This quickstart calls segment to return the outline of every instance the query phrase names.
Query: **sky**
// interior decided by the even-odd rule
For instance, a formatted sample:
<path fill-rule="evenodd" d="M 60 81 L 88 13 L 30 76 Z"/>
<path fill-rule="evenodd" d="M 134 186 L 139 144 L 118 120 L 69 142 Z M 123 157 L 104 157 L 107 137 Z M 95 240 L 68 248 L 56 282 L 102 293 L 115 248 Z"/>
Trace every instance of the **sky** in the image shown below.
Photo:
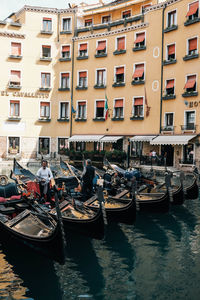
<path fill-rule="evenodd" d="M 11 13 L 16 12 L 20 9 L 25 5 L 38 6 L 56 8 L 69 8 L 68 3 L 73 3 L 78 4 L 82 2 L 88 3 L 98 3 L 98 0 L 56 0 L 58 1 L 54 0 L 0 0 L 0 20 L 3 20 L 11 14 Z M 104 2 L 108 2 L 109 1 L 105 0 Z"/>

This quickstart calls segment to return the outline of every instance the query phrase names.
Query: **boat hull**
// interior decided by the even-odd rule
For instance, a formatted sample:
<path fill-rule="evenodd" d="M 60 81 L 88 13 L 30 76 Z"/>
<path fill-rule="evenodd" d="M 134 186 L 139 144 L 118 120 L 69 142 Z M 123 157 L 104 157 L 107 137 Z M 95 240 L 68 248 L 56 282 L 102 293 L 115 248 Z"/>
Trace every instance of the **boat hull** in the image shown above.
<path fill-rule="evenodd" d="M 151 197 L 151 199 L 145 200 L 140 200 L 139 197 L 136 197 L 136 201 L 137 209 L 140 211 L 150 212 L 161 213 L 165 213 L 169 211 L 170 203 L 169 194 L 167 191 L 166 193 L 160 196 L 161 197 L 155 197 L 155 199 L 153 194 L 140 194 L 143 196 L 147 195 Z"/>

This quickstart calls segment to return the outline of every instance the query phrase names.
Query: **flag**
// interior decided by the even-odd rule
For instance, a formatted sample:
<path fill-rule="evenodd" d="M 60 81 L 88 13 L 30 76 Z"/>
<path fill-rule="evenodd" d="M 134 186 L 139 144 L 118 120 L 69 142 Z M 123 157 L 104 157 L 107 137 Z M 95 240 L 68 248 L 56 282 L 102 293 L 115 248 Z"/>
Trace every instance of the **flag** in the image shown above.
<path fill-rule="evenodd" d="M 105 95 L 105 108 L 104 106 L 105 112 L 105 120 L 107 120 L 108 116 L 108 102 L 107 95 Z"/>
<path fill-rule="evenodd" d="M 150 112 L 151 107 L 148 106 L 147 98 L 146 91 L 146 87 L 145 90 L 145 98 L 146 112 L 146 117 L 148 117 Z"/>
<path fill-rule="evenodd" d="M 73 106 L 73 103 L 72 105 L 72 113 L 76 113 L 76 111 Z"/>

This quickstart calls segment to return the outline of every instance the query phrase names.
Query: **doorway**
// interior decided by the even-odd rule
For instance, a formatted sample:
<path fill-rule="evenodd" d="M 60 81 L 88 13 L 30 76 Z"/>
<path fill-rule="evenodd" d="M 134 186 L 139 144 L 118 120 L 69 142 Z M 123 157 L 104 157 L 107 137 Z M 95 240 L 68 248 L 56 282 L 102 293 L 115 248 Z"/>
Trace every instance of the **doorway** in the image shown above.
<path fill-rule="evenodd" d="M 173 166 L 174 156 L 174 147 L 171 145 L 162 145 L 161 147 L 161 151 L 163 157 L 164 155 L 164 158 L 166 154 L 166 167 L 167 166 Z"/>

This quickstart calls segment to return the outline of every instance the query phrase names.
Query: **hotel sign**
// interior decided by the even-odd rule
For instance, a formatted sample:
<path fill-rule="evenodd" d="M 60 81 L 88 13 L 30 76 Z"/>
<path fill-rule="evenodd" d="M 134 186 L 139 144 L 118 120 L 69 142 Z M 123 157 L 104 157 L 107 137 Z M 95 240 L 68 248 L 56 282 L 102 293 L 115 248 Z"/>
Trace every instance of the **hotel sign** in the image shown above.
<path fill-rule="evenodd" d="M 33 98 L 48 98 L 49 96 L 49 94 L 40 93 L 36 92 L 35 93 L 27 92 L 14 92 L 10 93 L 6 91 L 0 91 L 0 96 L 7 96 L 14 97 L 18 97 L 22 98 L 20 97 Z"/>

